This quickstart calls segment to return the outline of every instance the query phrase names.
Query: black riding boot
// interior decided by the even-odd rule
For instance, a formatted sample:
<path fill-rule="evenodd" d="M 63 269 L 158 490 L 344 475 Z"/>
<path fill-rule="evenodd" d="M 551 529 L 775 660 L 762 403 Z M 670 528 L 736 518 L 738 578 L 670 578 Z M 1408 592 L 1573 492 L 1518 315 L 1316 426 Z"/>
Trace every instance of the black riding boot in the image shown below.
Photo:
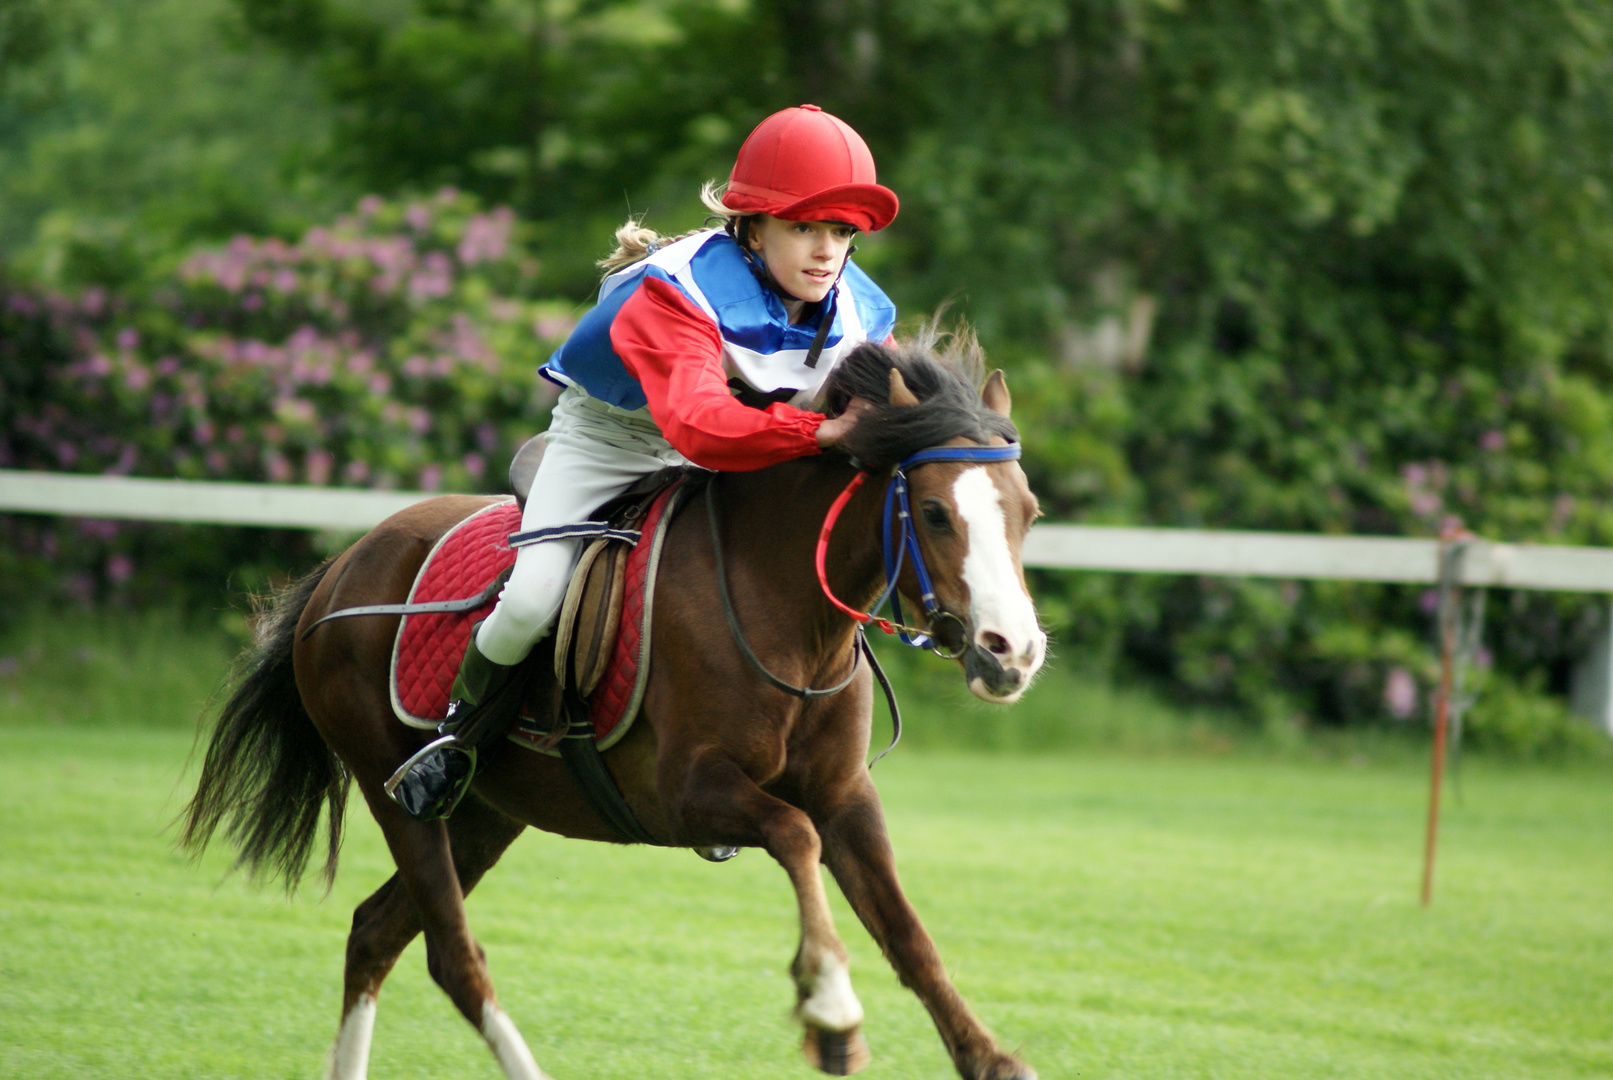
<path fill-rule="evenodd" d="M 514 677 L 523 665 L 500 665 L 486 658 L 476 645 L 477 624 L 472 630 L 464 658 L 451 690 L 448 715 L 438 729 L 442 737 L 428 744 L 399 767 L 384 787 L 390 796 L 416 820 L 427 821 L 448 816 L 468 790 L 477 767 L 477 750 L 503 735 L 519 711 L 522 687 Z"/>

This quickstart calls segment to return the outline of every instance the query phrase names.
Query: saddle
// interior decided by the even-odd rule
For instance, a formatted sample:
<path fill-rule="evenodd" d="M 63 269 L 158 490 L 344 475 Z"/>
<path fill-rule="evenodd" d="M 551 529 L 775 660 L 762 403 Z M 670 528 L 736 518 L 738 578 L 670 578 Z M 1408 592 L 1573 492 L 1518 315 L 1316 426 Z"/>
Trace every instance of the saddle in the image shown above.
<path fill-rule="evenodd" d="M 662 540 L 675 511 L 688 469 L 667 469 L 648 476 L 590 516 L 611 531 L 588 542 L 574 572 L 556 626 L 528 661 L 529 687 L 519 722 L 508 737 L 531 749 L 554 754 L 568 727 L 562 704 L 567 694 L 584 703 L 598 748 L 607 748 L 625 735 L 637 713 L 647 680 L 650 609 Z M 468 597 L 456 611 L 412 611 L 401 620 L 393 650 L 391 684 L 394 711 L 406 725 L 434 729 L 446 715 L 449 692 L 473 624 L 490 612 L 515 557 L 522 507 L 542 450 L 541 435 L 523 448 L 510 469 L 517 498 L 492 504 L 461 522 L 439 540 L 420 569 L 409 596 L 410 608 Z M 543 677 L 542 668 L 552 666 L 554 678 Z"/>

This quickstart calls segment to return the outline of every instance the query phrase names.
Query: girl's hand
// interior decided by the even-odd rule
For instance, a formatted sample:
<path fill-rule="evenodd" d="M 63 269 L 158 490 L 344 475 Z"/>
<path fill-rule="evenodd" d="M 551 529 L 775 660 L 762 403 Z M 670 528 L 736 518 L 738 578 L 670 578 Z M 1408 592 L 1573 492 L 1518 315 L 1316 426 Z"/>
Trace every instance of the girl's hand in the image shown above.
<path fill-rule="evenodd" d="M 853 397 L 839 416 L 824 420 L 817 430 L 816 439 L 820 448 L 828 448 L 833 446 L 855 427 L 860 418 L 873 407 L 865 398 Z"/>

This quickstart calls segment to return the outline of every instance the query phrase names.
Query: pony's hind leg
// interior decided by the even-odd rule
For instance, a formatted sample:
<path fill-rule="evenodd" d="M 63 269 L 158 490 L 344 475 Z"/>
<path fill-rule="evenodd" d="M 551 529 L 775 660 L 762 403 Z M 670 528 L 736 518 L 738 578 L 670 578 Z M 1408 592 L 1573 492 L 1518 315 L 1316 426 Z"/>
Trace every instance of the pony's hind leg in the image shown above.
<path fill-rule="evenodd" d="M 341 1026 L 330 1056 L 326 1080 L 363 1080 L 366 1074 L 379 989 L 403 950 L 426 926 L 401 869 L 356 909 L 348 941 Z M 495 811 L 472 792 L 446 826 L 460 898 L 468 893 L 525 826 Z M 483 1034 L 510 1077 L 524 1079 L 543 1076 L 507 1017 L 499 1010 L 487 982 L 485 995 L 478 1000 L 480 1015 L 472 1016 L 459 996 L 449 990 L 450 998 Z M 437 981 L 448 991 L 441 959 L 444 951 L 433 947 L 433 935 L 428 932 L 428 962 Z M 485 959 L 473 940 L 469 944 L 485 982 Z"/>
<path fill-rule="evenodd" d="M 740 768 L 725 760 L 709 756 L 689 770 L 677 812 L 691 834 L 721 838 L 724 843 L 764 847 L 787 872 L 798 899 L 802 941 L 790 969 L 797 988 L 796 1016 L 805 1028 L 803 1052 L 812 1065 L 832 1075 L 847 1075 L 862 1070 L 871 1058 L 861 1030 L 864 1012 L 850 982 L 848 952 L 835 931 L 820 868 L 821 840 L 808 814 L 762 791 Z"/>

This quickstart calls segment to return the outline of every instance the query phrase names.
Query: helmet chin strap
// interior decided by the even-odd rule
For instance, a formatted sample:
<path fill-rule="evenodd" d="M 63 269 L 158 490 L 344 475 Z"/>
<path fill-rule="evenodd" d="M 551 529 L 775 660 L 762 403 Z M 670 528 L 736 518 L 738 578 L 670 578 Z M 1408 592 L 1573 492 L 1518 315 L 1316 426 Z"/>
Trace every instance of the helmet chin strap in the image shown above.
<path fill-rule="evenodd" d="M 781 285 L 748 243 L 749 237 L 750 216 L 730 220 L 729 234 L 734 238 L 753 273 L 763 285 L 786 302 L 812 303 L 792 294 Z M 853 243 L 848 249 L 839 271 L 823 301 L 824 307 L 819 326 L 804 361 L 806 368 L 815 369 L 820 358 L 827 336 L 836 316 L 838 285 L 850 256 L 857 250 Z"/>

